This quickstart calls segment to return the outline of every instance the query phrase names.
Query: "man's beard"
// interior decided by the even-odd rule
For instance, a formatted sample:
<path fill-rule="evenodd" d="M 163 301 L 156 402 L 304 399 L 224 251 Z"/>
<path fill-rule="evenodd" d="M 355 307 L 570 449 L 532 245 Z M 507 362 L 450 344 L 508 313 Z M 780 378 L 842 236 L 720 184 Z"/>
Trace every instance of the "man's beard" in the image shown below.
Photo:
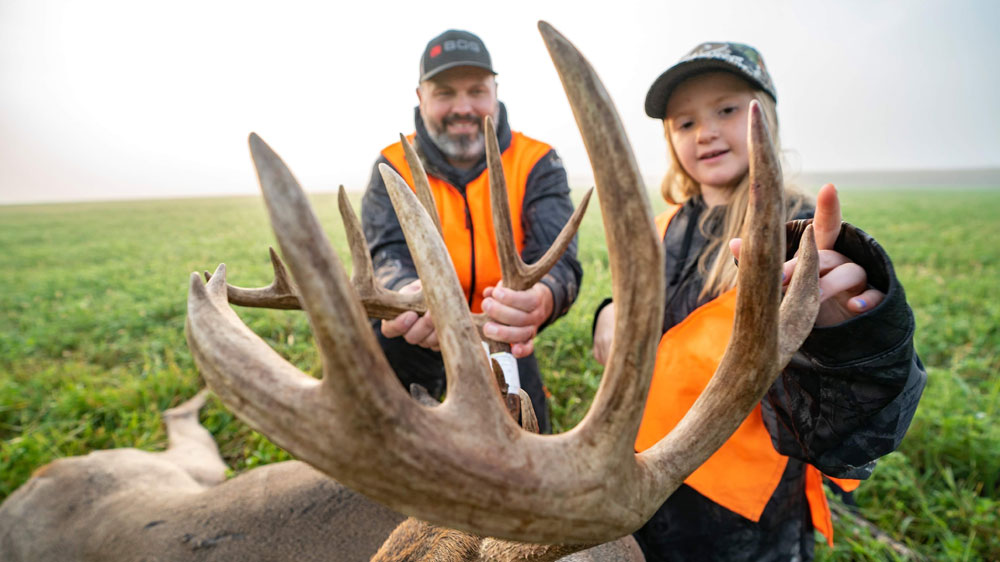
<path fill-rule="evenodd" d="M 474 114 L 450 114 L 443 119 L 439 127 L 426 121 L 428 133 L 434 143 L 449 160 L 466 163 L 473 163 L 482 158 L 485 152 L 485 140 L 482 121 Z M 457 121 L 470 121 L 477 124 L 477 130 L 473 133 L 452 135 L 447 132 L 448 125 Z"/>

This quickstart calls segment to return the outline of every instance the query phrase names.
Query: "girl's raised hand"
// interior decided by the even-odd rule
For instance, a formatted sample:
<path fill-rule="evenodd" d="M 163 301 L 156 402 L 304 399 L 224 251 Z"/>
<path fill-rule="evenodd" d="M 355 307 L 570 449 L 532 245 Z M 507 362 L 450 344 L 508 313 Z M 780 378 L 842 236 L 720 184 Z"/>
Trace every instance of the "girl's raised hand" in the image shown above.
<path fill-rule="evenodd" d="M 819 327 L 831 326 L 850 319 L 877 306 L 885 297 L 884 293 L 868 286 L 866 273 L 863 268 L 833 249 L 841 229 L 842 218 L 838 194 L 833 184 L 826 184 L 819 190 L 813 224 L 820 261 L 819 268 L 820 279 L 819 283 L 821 304 L 815 325 Z M 783 280 L 787 286 L 798 258 L 794 258 L 784 264 Z M 741 240 L 735 239 L 729 244 L 734 256 L 738 259 Z"/>
<path fill-rule="evenodd" d="M 868 286 L 866 273 L 863 268 L 833 249 L 841 229 L 842 218 L 839 197 L 833 184 L 827 184 L 822 187 L 817 195 L 817 205 L 813 223 L 820 260 L 819 281 L 821 306 L 816 321 L 816 326 L 831 326 L 842 322 L 873 308 L 883 300 L 885 296 L 882 292 Z M 785 264 L 784 279 L 790 279 L 794 266 L 795 258 Z"/>

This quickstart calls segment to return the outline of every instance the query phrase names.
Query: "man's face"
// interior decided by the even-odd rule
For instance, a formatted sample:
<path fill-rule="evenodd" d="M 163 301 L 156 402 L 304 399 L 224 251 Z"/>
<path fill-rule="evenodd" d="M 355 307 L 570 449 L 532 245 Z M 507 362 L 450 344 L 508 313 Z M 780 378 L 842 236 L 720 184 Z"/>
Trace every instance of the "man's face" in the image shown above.
<path fill-rule="evenodd" d="M 483 121 L 487 114 L 497 119 L 499 111 L 496 82 L 491 72 L 475 67 L 457 67 L 445 71 L 420 84 L 417 90 L 420 114 L 431 137 L 452 164 L 461 167 L 471 166 L 483 156 L 485 147 Z"/>

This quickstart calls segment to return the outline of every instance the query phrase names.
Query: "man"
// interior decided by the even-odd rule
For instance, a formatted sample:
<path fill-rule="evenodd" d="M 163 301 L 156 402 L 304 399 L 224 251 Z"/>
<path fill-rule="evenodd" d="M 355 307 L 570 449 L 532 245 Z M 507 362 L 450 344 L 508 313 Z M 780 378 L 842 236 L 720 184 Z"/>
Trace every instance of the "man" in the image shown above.
<path fill-rule="evenodd" d="M 485 154 L 484 117 L 494 118 L 507 182 L 516 245 L 526 263 L 534 262 L 547 250 L 573 212 L 565 170 L 552 147 L 509 129 L 505 106 L 497 100 L 497 86 L 490 56 L 480 37 L 466 31 L 448 30 L 428 42 L 420 62 L 420 80 L 416 91 L 419 103 L 415 111 L 416 132 L 409 136 L 427 172 L 437 205 L 446 244 L 473 312 L 485 312 L 491 320 L 483 329 L 494 340 L 510 343 L 518 364 L 521 387 L 530 395 L 543 433 L 550 430 L 546 400 L 533 350 L 533 337 L 543 328 L 567 312 L 576 297 L 583 272 L 576 256 L 576 241 L 544 279 L 526 291 L 513 291 L 500 286 L 500 269 L 492 228 Z M 377 166 L 387 162 L 413 187 L 412 177 L 399 142 L 384 148 L 376 162 L 362 204 L 362 223 L 378 280 L 384 287 L 405 292 L 420 290 L 416 270 Z M 432 317 L 407 312 L 390 321 L 375 323 L 375 333 L 402 384 L 420 383 L 438 398 L 444 393 L 445 378 Z"/>

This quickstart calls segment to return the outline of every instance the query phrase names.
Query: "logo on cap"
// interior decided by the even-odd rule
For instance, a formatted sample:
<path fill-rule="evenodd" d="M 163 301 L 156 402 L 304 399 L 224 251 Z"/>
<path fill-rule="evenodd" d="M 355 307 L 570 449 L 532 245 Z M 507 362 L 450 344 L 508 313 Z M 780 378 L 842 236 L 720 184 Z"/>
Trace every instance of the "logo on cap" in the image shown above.
<path fill-rule="evenodd" d="M 432 58 L 436 57 L 442 52 L 442 48 L 441 45 L 436 45 L 431 48 L 429 55 Z"/>
<path fill-rule="evenodd" d="M 463 39 L 459 39 L 455 40 L 448 40 L 444 42 L 444 51 L 465 50 L 475 52 L 477 53 L 481 51 L 480 45 L 477 42 Z"/>

